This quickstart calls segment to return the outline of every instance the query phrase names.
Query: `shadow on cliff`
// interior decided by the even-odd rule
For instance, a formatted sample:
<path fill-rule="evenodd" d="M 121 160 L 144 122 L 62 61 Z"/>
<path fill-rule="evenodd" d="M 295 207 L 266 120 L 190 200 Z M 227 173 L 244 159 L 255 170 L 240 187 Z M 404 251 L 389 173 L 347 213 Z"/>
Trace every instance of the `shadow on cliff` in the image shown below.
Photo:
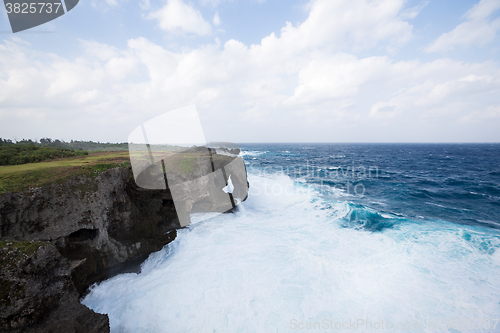
<path fill-rule="evenodd" d="M 157 251 L 176 238 L 176 229 L 180 227 L 170 190 L 145 190 L 138 187 L 133 178 L 130 167 L 110 169 L 99 174 L 95 179 L 76 177 L 63 184 L 53 184 L 24 192 L 3 194 L 0 198 L 0 241 L 13 246 L 23 241 L 43 241 L 46 254 L 42 256 L 35 253 L 28 257 L 22 256 L 7 269 L 2 266 L 0 277 L 0 321 L 4 332 L 93 332 L 92 327 L 83 324 L 87 321 L 96 321 L 97 314 L 80 303 L 79 299 L 91 285 L 123 272 L 139 272 L 141 263 L 152 253 Z M 66 313 L 67 321 L 48 320 L 65 309 L 72 309 L 73 315 Z M 31 293 L 29 297 L 18 291 L 39 284 L 37 292 Z M 5 248 L 0 257 L 0 263 L 5 263 L 13 252 Z M 51 277 L 66 276 L 64 284 Z M 54 299 L 60 299 L 64 307 L 54 305 Z M 104 332 L 103 326 L 94 325 L 97 332 Z M 29 274 L 25 275 L 26 267 L 30 267 Z M 61 292 L 68 288 L 74 291 Z"/>
<path fill-rule="evenodd" d="M 94 179 L 84 176 L 75 177 L 61 184 L 55 183 L 21 192 L 0 195 L 0 265 L 2 269 L 0 275 L 0 324 L 5 332 L 109 332 L 109 320 L 107 315 L 96 314 L 79 302 L 91 285 L 125 272 L 139 272 L 141 263 L 152 253 L 158 251 L 176 238 L 176 229 L 181 227 L 170 189 L 143 189 L 136 184 L 130 167 L 117 167 L 100 172 Z M 199 210 L 202 204 L 214 210 L 214 202 L 205 202 L 210 195 L 201 191 L 193 202 L 190 211 Z M 249 185 L 246 179 L 246 167 L 241 175 L 234 173 L 235 180 L 239 177 L 244 191 L 239 194 L 245 201 Z M 30 249 L 33 243 L 41 244 L 37 250 L 19 256 L 18 250 L 27 244 Z"/>

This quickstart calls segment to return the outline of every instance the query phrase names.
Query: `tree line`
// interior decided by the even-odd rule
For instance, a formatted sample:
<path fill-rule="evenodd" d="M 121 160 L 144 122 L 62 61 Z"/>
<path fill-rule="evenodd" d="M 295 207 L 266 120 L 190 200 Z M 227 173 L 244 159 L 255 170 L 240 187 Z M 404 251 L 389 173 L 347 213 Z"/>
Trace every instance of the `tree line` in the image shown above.
<path fill-rule="evenodd" d="M 30 139 L 23 139 L 19 141 L 14 141 L 10 139 L 6 139 L 0 138 L 0 166 L 5 165 L 15 165 L 38 162 L 62 158 L 88 155 L 88 151 L 113 151 L 128 150 L 128 143 L 104 143 L 89 141 L 79 141 L 71 140 L 69 143 L 59 139 L 43 138 L 38 141 L 34 141 Z"/>

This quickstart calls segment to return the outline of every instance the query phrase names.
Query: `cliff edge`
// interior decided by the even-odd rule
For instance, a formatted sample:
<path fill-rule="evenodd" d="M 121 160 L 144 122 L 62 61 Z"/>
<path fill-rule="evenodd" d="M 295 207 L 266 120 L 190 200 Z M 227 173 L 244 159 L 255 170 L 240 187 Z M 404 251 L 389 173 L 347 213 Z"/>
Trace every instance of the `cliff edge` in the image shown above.
<path fill-rule="evenodd" d="M 133 179 L 130 167 L 117 167 L 101 172 L 94 178 L 84 176 L 74 177 L 61 184 L 55 183 L 21 192 L 0 194 L 0 240 L 3 247 L 0 253 L 0 265 L 2 269 L 0 280 L 0 320 L 3 330 L 10 332 L 44 332 L 47 323 L 52 323 L 49 332 L 81 332 L 76 327 L 83 327 L 85 332 L 93 332 L 85 322 L 95 322 L 98 315 L 80 303 L 79 299 L 91 285 L 120 273 L 138 271 L 142 262 L 153 252 L 159 251 L 163 246 L 175 239 L 176 233 L 175 229 L 180 227 L 169 190 L 145 190 L 137 187 Z M 37 244 L 45 244 L 32 253 L 17 256 L 18 248 L 33 241 Z M 72 320 L 57 309 L 71 309 Z M 95 332 L 109 332 L 100 325 Z M 103 316 L 107 324 L 107 316 Z"/>
<path fill-rule="evenodd" d="M 33 170 L 14 174 L 15 170 L 4 171 L 2 181 L 5 186 L 0 195 L 0 330 L 10 332 L 109 332 L 109 320 L 107 316 L 95 313 L 79 302 L 90 286 L 120 273 L 140 271 L 140 264 L 152 253 L 160 250 L 176 237 L 176 231 L 181 225 L 172 197 L 171 189 L 145 189 L 137 185 L 126 155 L 117 157 L 105 155 L 107 164 L 102 164 L 104 160 L 70 160 L 71 166 L 61 166 L 62 162 L 55 162 L 51 170 L 49 164 L 26 165 Z M 204 189 L 210 181 L 203 177 L 204 168 L 196 168 L 194 186 L 184 194 L 186 212 L 195 212 L 206 209 L 226 211 L 220 207 L 212 192 Z M 244 201 L 248 193 L 245 165 L 239 156 L 237 163 L 242 164 L 232 174 L 234 182 L 239 184 L 235 194 Z M 228 158 L 218 156 L 213 160 L 219 169 Z M 222 183 L 213 185 L 222 193 Z M 38 186 L 29 185 L 38 182 Z"/>
<path fill-rule="evenodd" d="M 94 179 L 84 176 L 75 177 L 62 184 L 56 183 L 22 192 L 3 194 L 0 198 L 0 240 L 31 241 L 46 241 L 54 245 L 62 256 L 68 260 L 71 268 L 71 274 L 76 288 L 80 295 L 92 284 L 122 272 L 137 270 L 141 262 L 145 260 L 150 253 L 158 251 L 175 238 L 175 230 L 179 225 L 174 205 L 169 190 L 145 190 L 137 187 L 132 177 L 130 167 L 117 167 L 102 172 Z"/>

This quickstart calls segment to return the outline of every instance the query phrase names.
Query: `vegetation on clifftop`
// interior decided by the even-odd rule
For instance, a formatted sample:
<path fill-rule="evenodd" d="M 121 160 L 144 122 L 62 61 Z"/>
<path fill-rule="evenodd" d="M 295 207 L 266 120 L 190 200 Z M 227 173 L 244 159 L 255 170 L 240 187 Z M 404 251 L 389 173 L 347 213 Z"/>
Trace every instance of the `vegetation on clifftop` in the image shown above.
<path fill-rule="evenodd" d="M 81 176 L 85 176 L 92 179 L 102 172 L 115 167 L 126 167 L 130 165 L 129 155 L 128 152 L 101 152 L 97 153 L 90 153 L 84 156 L 67 158 L 54 161 L 8 166 L 0 166 L 0 195 L 11 192 L 20 192 L 54 183 L 62 183 L 73 177 Z"/>
<path fill-rule="evenodd" d="M 88 151 L 121 151 L 128 150 L 128 143 L 104 143 L 88 141 L 76 141 L 66 142 L 59 140 L 53 140 L 49 138 L 43 138 L 39 141 L 27 140 L 23 140 L 15 142 L 9 139 L 4 139 L 0 138 L 0 166 L 7 165 L 19 165 L 29 163 L 33 163 L 64 158 L 88 155 Z"/>
<path fill-rule="evenodd" d="M 122 151 L 128 149 L 128 143 L 105 143 L 89 141 L 79 141 L 71 140 L 70 142 L 66 142 L 63 140 L 47 138 L 43 138 L 38 141 L 34 141 L 30 139 L 27 140 L 25 139 L 15 142 L 9 139 L 4 139 L 0 138 L 0 146 L 7 145 L 33 145 L 41 147 L 56 148 L 77 150 L 84 151 Z"/>
<path fill-rule="evenodd" d="M 126 167 L 130 165 L 130 158 L 126 143 L 116 144 L 75 141 L 69 143 L 58 140 L 42 139 L 38 142 L 30 140 L 23 140 L 16 142 L 0 138 L 0 195 L 12 192 L 21 192 L 55 183 L 63 183 L 71 178 L 82 176 L 93 179 L 100 173 L 109 169 L 119 167 Z M 160 150 L 154 153 L 166 154 L 171 156 L 168 160 L 170 170 L 188 179 L 202 175 L 196 172 L 201 165 L 206 165 L 209 173 L 208 161 L 209 154 L 207 149 L 202 147 L 193 147 L 172 156 L 172 152 L 181 149 L 176 146 L 153 146 L 153 150 Z M 217 170 L 222 165 L 228 164 L 235 158 L 213 153 L 211 160 Z M 70 149 L 67 147 L 80 147 L 106 149 L 106 151 L 96 152 L 90 152 Z M 138 151 L 139 158 L 144 157 L 144 152 Z M 149 155 L 146 155 L 146 162 L 149 162 Z M 121 147 L 123 151 L 114 151 Z"/>
<path fill-rule="evenodd" d="M 76 151 L 71 149 L 43 147 L 25 144 L 16 144 L 14 145 L 0 145 L 0 166 L 9 165 L 17 165 L 40 162 L 48 160 L 79 156 L 84 156 L 89 154 L 85 151 Z"/>

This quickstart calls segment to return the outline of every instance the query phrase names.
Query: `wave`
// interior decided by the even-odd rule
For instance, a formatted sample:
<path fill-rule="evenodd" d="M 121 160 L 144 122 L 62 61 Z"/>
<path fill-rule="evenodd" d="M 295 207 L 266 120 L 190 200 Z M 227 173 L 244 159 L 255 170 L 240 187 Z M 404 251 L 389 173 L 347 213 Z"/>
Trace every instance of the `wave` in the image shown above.
<path fill-rule="evenodd" d="M 241 157 L 248 156 L 258 156 L 267 153 L 267 151 L 249 151 L 241 150 L 240 155 Z"/>
<path fill-rule="evenodd" d="M 82 302 L 97 312 L 109 314 L 112 332 L 185 332 L 216 331 L 239 332 L 289 332 L 295 322 L 347 321 L 361 319 L 376 322 L 423 322 L 422 331 L 428 331 L 427 321 L 467 318 L 497 318 L 500 314 L 500 234 L 486 228 L 459 225 L 443 221 L 421 220 L 417 222 L 347 201 L 341 201 L 321 194 L 320 189 L 281 175 L 263 177 L 250 174 L 250 196 L 234 214 L 223 214 L 178 231 L 178 238 L 159 252 L 152 254 L 142 266 L 142 273 L 119 275 L 94 287 Z M 432 332 L 448 332 L 443 328 Z M 475 332 L 489 331 L 476 328 Z"/>

